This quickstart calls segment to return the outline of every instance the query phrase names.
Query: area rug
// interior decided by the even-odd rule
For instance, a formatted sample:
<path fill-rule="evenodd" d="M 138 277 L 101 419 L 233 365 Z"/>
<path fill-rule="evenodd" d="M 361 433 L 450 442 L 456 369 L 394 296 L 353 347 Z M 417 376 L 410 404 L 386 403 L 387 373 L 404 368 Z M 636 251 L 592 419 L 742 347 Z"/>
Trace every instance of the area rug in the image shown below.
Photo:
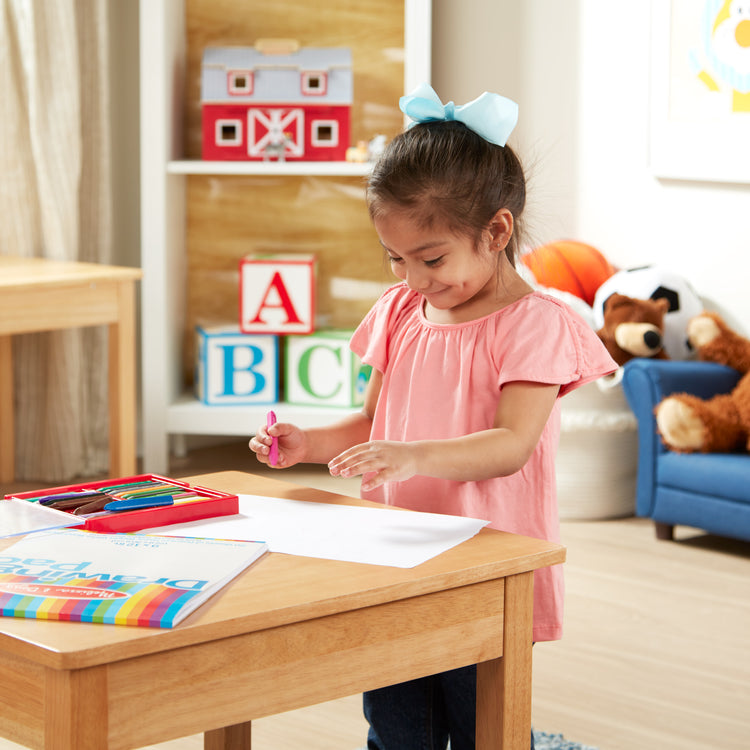
<path fill-rule="evenodd" d="M 591 746 L 585 745 L 565 739 L 562 734 L 551 734 L 534 730 L 534 738 L 535 750 L 598 750 Z"/>

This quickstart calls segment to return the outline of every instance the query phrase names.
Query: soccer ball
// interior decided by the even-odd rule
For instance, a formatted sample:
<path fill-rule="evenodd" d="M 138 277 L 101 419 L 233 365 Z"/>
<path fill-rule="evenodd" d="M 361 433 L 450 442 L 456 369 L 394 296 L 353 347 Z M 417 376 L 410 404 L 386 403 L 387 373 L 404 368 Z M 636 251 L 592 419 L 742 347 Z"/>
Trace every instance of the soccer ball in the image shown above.
<path fill-rule="evenodd" d="M 615 292 L 637 299 L 651 299 L 666 298 L 671 305 L 664 319 L 664 349 L 670 359 L 683 360 L 692 358 L 694 354 L 687 342 L 687 325 L 690 319 L 703 311 L 704 307 L 698 295 L 684 278 L 678 274 L 658 266 L 645 266 L 617 272 L 603 283 L 598 289 L 594 298 L 593 309 L 595 329 L 603 328 L 604 321 L 604 303 Z"/>

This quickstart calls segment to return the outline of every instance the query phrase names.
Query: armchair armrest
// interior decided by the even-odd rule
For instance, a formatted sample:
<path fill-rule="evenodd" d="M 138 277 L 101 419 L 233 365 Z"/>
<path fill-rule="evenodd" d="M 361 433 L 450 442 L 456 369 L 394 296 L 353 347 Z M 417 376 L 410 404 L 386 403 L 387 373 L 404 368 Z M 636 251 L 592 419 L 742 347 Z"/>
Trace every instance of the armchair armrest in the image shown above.
<path fill-rule="evenodd" d="M 681 392 L 690 393 L 704 399 L 732 390 L 741 377 L 739 373 L 731 368 L 711 363 L 690 361 L 659 360 L 644 358 L 635 358 L 624 365 L 622 385 L 627 400 L 638 422 L 638 473 L 636 489 L 636 513 L 641 516 L 650 516 L 653 509 L 657 477 L 657 462 L 659 455 L 667 451 L 657 431 L 654 409 L 661 401 L 672 393 Z"/>
<path fill-rule="evenodd" d="M 741 377 L 737 371 L 725 366 L 707 362 L 691 361 L 659 360 L 644 358 L 635 358 L 624 365 L 623 385 L 630 404 L 630 394 L 634 397 L 650 399 L 652 409 L 665 397 L 676 392 L 686 392 L 705 399 L 721 393 L 726 393 L 733 389 Z M 624 385 L 629 380 L 629 386 Z"/>

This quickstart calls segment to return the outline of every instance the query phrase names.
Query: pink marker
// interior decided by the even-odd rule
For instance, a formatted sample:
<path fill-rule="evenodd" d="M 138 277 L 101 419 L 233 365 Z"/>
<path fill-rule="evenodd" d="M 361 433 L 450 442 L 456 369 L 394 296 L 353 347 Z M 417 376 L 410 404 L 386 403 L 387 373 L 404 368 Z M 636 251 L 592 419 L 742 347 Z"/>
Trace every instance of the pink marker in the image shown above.
<path fill-rule="evenodd" d="M 278 462 L 278 437 L 272 437 L 272 444 L 269 451 L 269 462 L 271 466 L 276 466 Z M 269 411 L 267 414 L 267 427 L 269 428 L 276 423 L 277 420 L 274 411 Z"/>

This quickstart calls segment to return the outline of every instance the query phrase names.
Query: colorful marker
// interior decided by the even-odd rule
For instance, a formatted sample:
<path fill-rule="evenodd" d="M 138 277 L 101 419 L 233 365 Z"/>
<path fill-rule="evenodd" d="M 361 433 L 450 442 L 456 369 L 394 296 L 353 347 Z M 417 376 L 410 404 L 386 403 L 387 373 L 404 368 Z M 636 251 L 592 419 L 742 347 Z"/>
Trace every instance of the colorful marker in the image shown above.
<path fill-rule="evenodd" d="M 119 512 L 166 506 L 170 506 L 175 503 L 171 495 L 163 495 L 161 496 L 155 496 L 117 500 L 108 503 L 104 506 L 104 510 L 112 512 Z"/>
<path fill-rule="evenodd" d="M 276 466 L 278 462 L 278 437 L 272 437 L 272 443 L 269 452 L 269 462 L 271 466 Z M 267 413 L 267 427 L 270 428 L 277 421 L 275 413 L 272 410 Z"/>

